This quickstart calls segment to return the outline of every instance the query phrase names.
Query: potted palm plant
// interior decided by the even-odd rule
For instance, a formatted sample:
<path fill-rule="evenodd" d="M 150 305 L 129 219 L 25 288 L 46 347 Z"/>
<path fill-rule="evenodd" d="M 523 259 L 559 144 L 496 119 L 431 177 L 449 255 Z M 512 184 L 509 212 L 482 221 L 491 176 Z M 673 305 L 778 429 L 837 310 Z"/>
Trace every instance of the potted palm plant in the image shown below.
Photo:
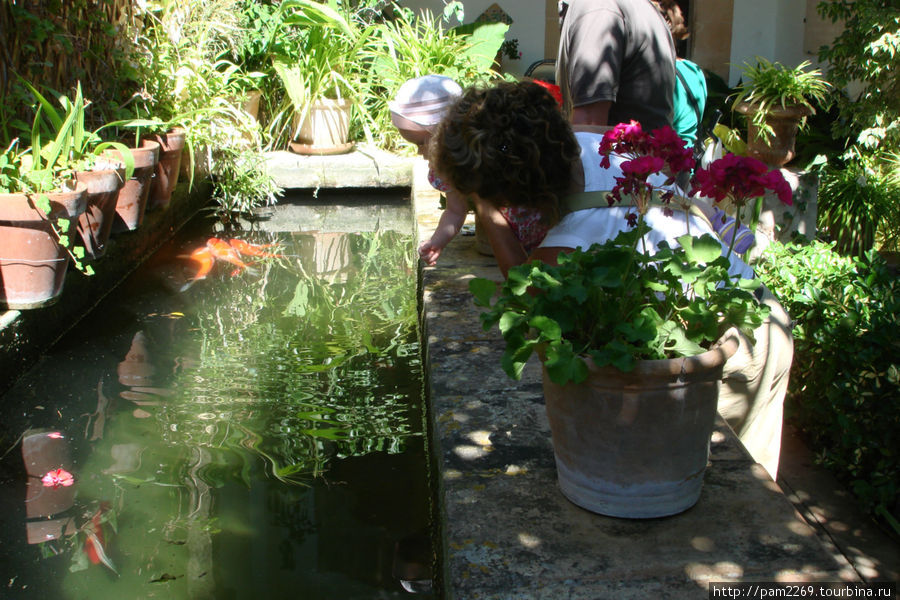
<path fill-rule="evenodd" d="M 747 116 L 748 140 L 748 154 L 772 166 L 784 166 L 795 156 L 795 139 L 800 128 L 805 125 L 806 118 L 815 113 L 814 103 L 821 105 L 826 102 L 826 94 L 830 86 L 818 69 L 809 69 L 810 63 L 805 61 L 793 69 L 757 56 L 757 65 L 745 64 L 742 83 L 738 86 L 733 105 L 734 110 Z"/>
<path fill-rule="evenodd" d="M 680 200 L 673 192 L 654 189 L 647 177 L 665 169 L 675 174 L 694 165 L 690 153 L 669 127 L 670 135 L 646 135 L 634 122 L 609 131 L 600 146 L 601 154 L 627 156 L 616 186 L 602 203 L 631 202 L 630 225 L 612 241 L 560 255 L 556 267 L 539 261 L 511 268 L 496 297 L 496 283 L 478 278 L 469 283 L 477 304 L 488 309 L 481 316 L 485 330 L 498 326 L 506 342 L 502 365 L 508 376 L 518 379 L 527 360 L 536 352 L 542 360 L 544 393 L 552 434 L 560 489 L 571 501 L 589 510 L 612 516 L 643 518 L 671 515 L 687 509 L 699 499 L 724 363 L 738 348 L 738 332 L 751 338 L 769 310 L 752 294 L 758 282 L 733 277 L 729 272 L 731 249 L 723 250 L 722 242 L 709 234 L 697 237 L 686 231 L 674 245 L 649 243 L 644 218 L 652 204 L 662 202 L 672 211 Z M 713 199 L 729 198 L 738 205 L 773 188 L 789 203 L 791 193 L 779 171 L 770 171 L 755 159 L 740 157 L 741 164 L 720 179 L 718 165 L 697 172 L 702 186 L 698 191 Z"/>
<path fill-rule="evenodd" d="M 323 4 L 310 0 L 287 0 L 282 3 L 282 28 L 296 27 L 298 31 L 292 42 L 275 49 L 273 65 L 288 98 L 293 115 L 291 119 L 293 133 L 291 147 L 296 152 L 307 154 L 334 154 L 348 151 L 352 146 L 349 136 L 350 114 L 355 91 L 350 76 L 357 55 L 367 36 L 365 32 L 358 31 L 350 19 L 341 12 L 336 3 Z"/>

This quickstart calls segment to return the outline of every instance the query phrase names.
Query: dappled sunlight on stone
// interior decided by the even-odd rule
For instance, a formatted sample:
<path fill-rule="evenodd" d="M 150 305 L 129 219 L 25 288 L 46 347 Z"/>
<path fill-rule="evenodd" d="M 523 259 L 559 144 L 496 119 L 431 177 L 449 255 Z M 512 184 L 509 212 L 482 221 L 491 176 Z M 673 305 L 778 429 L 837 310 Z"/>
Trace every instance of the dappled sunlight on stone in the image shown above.
<path fill-rule="evenodd" d="M 719 431 L 713 431 L 711 438 L 711 443 L 715 444 L 719 443 L 723 443 L 726 439 L 724 434 Z"/>
<path fill-rule="evenodd" d="M 464 460 L 474 460 L 485 457 L 489 450 L 479 446 L 469 445 L 458 445 L 452 450 L 455 454 Z"/>
<path fill-rule="evenodd" d="M 492 446 L 490 439 L 491 432 L 481 430 L 466 433 L 466 437 L 472 442 L 481 446 Z"/>
<path fill-rule="evenodd" d="M 462 472 L 458 470 L 454 469 L 445 469 L 443 475 L 444 479 L 449 480 L 456 480 L 462 478 Z"/>
<path fill-rule="evenodd" d="M 793 533 L 804 536 L 808 536 L 813 535 L 812 529 L 803 521 L 798 520 L 787 523 L 787 526 Z"/>
<path fill-rule="evenodd" d="M 707 537 L 703 536 L 693 537 L 691 541 L 691 546 L 700 551 L 707 552 L 712 552 L 715 548 L 715 542 L 711 539 Z"/>
<path fill-rule="evenodd" d="M 518 539 L 521 544 L 525 547 L 531 549 L 535 549 L 541 545 L 541 540 L 535 536 L 531 534 L 523 532 L 518 533 Z"/>
<path fill-rule="evenodd" d="M 685 572 L 692 580 L 699 581 L 721 580 L 722 579 L 733 580 L 744 576 L 744 571 L 741 566 L 732 562 L 724 561 L 719 563 L 709 564 L 705 564 L 691 563 L 686 566 Z"/>
<path fill-rule="evenodd" d="M 527 474 L 528 470 L 522 467 L 515 465 L 507 465 L 505 472 L 506 475 L 513 476 Z"/>

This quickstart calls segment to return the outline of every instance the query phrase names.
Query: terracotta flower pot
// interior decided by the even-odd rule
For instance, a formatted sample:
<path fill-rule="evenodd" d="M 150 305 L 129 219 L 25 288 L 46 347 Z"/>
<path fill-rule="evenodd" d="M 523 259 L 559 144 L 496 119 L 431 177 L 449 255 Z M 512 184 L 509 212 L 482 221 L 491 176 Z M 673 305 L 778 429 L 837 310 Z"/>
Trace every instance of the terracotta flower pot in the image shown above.
<path fill-rule="evenodd" d="M 738 338 L 730 335 L 714 349 L 694 357 L 665 360 L 640 361 L 633 371 L 625 373 L 613 367 L 597 368 L 591 364 L 588 379 L 581 384 L 556 385 L 544 370 L 543 383 L 547 412 L 551 428 L 560 490 L 570 501 L 590 511 L 615 517 L 638 518 L 662 517 L 682 512 L 695 504 L 700 494 L 717 407 L 718 390 L 725 362 L 738 348 Z"/>
<path fill-rule="evenodd" d="M 774 167 L 782 167 L 791 161 L 796 154 L 795 149 L 795 143 L 800 124 L 803 118 L 813 113 L 808 107 L 798 105 L 785 108 L 775 107 L 767 110 L 766 122 L 773 130 L 774 134 L 761 137 L 759 129 L 753 122 L 753 117 L 758 111 L 757 105 L 742 103 L 736 107 L 736 111 L 747 116 L 747 126 L 748 130 L 747 151 L 748 155 Z"/>
<path fill-rule="evenodd" d="M 132 176 L 122 187 L 119 191 L 116 204 L 116 214 L 111 233 L 119 233 L 135 230 L 142 222 L 149 195 L 151 182 L 158 159 L 160 147 L 159 143 L 151 140 L 142 140 L 140 147 L 132 148 L 131 152 L 134 160 L 134 170 Z M 122 161 L 121 153 L 112 149 L 108 154 L 114 159 Z"/>
<path fill-rule="evenodd" d="M 32 196 L 25 194 L 0 194 L 0 304 L 9 309 L 30 309 L 49 305 L 57 301 L 63 289 L 64 279 L 70 258 L 65 248 L 61 246 L 48 218 L 36 205 Z M 75 220 L 85 211 L 86 185 L 79 182 L 73 190 L 48 193 L 51 207 L 50 219 L 66 218 Z"/>
<path fill-rule="evenodd" d="M 168 206 L 179 177 L 181 160 L 186 141 L 186 134 L 183 129 L 177 128 L 162 135 L 152 136 L 153 140 L 160 144 L 160 152 L 151 183 L 147 209 L 152 210 Z"/>
<path fill-rule="evenodd" d="M 85 184 L 87 188 L 86 208 L 84 213 L 79 217 L 78 230 L 83 242 L 87 258 L 95 260 L 101 258 L 105 253 L 115 217 L 118 194 L 125 182 L 125 167 L 96 169 L 92 171 L 76 172 L 75 176 L 77 181 Z"/>

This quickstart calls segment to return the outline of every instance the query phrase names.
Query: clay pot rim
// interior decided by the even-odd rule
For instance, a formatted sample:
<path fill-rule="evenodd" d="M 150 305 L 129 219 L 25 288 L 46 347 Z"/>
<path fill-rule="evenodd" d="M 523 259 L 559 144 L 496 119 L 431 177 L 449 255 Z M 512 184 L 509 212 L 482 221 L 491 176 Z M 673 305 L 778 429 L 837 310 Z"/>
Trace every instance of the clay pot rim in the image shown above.
<path fill-rule="evenodd" d="M 799 119 L 814 114 L 815 110 L 807 105 L 801 104 L 792 104 L 784 107 L 778 105 L 772 106 L 765 110 L 768 118 L 783 118 L 790 119 L 794 118 Z M 742 102 L 735 106 L 735 110 L 741 114 L 748 115 L 756 112 L 760 112 L 760 105 L 757 103 Z"/>

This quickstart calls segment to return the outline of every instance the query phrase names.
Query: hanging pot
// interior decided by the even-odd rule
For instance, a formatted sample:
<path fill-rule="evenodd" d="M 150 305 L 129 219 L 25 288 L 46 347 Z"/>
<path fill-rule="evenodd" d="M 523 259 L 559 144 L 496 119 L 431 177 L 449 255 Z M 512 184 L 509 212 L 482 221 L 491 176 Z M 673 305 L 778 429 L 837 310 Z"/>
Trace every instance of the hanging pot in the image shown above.
<path fill-rule="evenodd" d="M 773 134 L 760 136 L 759 128 L 753 121 L 754 115 L 760 111 L 758 105 L 745 103 L 740 103 L 736 108 L 737 112 L 746 115 L 748 132 L 747 141 L 747 155 L 762 161 L 771 166 L 780 168 L 790 162 L 796 154 L 795 149 L 795 143 L 800 124 L 803 118 L 812 114 L 812 110 L 805 106 L 795 105 L 784 108 L 774 107 L 767 109 L 765 123 L 773 129 Z"/>
<path fill-rule="evenodd" d="M 86 184 L 78 183 L 73 189 L 45 194 L 50 200 L 51 211 L 49 219 L 36 205 L 34 195 L 0 193 L 0 304 L 9 309 L 29 309 L 47 306 L 56 302 L 62 292 L 66 270 L 70 259 L 68 252 L 59 242 L 50 221 L 61 218 L 76 220 L 85 210 Z"/>
<path fill-rule="evenodd" d="M 596 367 L 589 361 L 590 374 L 584 383 L 560 386 L 552 382 L 544 369 L 543 384 L 547 412 L 551 428 L 559 485 L 562 492 L 573 503 L 595 513 L 625 518 L 649 518 L 673 515 L 692 507 L 699 499 L 717 406 L 718 391 L 725 361 L 739 348 L 737 335 L 729 335 L 711 350 L 695 357 L 662 360 L 640 361 L 633 371 L 625 373 L 613 367 Z"/>
<path fill-rule="evenodd" d="M 119 233 L 135 230 L 142 222 L 149 195 L 151 182 L 158 159 L 160 147 L 158 142 L 146 139 L 141 141 L 141 146 L 130 149 L 135 163 L 132 176 L 122 187 L 118 193 L 116 205 L 116 214 L 112 228 L 112 233 Z M 108 154 L 113 158 L 124 162 L 119 152 L 111 149 Z"/>
<path fill-rule="evenodd" d="M 346 99 L 332 99 L 324 98 L 312 103 L 305 118 L 297 130 L 295 141 L 290 143 L 290 147 L 295 153 L 313 155 L 325 155 L 346 153 L 352 149 L 353 143 L 349 141 L 349 131 L 351 102 Z"/>
<path fill-rule="evenodd" d="M 77 181 L 86 185 L 87 191 L 85 211 L 79 218 L 77 227 L 85 249 L 86 258 L 94 260 L 101 258 L 105 253 L 115 217 L 118 193 L 125 182 L 125 166 L 115 166 L 111 164 L 101 168 L 96 168 L 92 171 L 76 172 L 75 177 Z"/>
<path fill-rule="evenodd" d="M 186 132 L 180 128 L 176 128 L 164 134 L 152 136 L 153 140 L 160 144 L 158 161 L 154 170 L 154 176 L 151 182 L 147 208 L 149 210 L 164 208 L 168 205 L 179 178 L 181 160 L 186 141 Z"/>

